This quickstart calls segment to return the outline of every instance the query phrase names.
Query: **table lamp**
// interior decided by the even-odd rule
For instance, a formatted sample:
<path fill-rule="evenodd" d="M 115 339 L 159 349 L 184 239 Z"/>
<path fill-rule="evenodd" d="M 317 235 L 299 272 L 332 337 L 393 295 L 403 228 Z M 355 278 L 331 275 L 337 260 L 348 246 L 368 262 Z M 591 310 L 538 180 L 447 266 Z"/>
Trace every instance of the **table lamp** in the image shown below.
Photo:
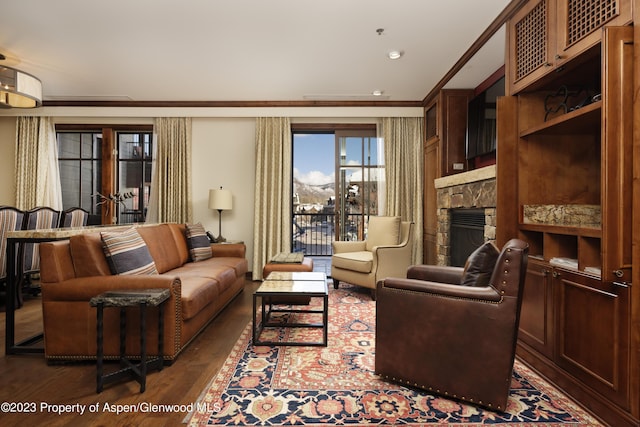
<path fill-rule="evenodd" d="M 221 231 L 221 215 L 223 210 L 232 210 L 232 195 L 231 191 L 222 189 L 222 187 L 219 189 L 209 189 L 209 208 L 213 210 L 217 210 L 219 213 L 219 232 L 218 236 L 215 241 L 217 243 L 221 243 L 227 240 L 222 236 Z"/>

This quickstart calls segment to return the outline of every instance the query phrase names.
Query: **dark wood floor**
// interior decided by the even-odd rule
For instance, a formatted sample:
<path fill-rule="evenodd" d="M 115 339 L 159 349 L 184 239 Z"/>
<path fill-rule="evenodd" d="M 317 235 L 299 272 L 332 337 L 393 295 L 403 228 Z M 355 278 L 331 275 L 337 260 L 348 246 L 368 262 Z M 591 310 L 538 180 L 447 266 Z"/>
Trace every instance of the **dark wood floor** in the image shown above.
<path fill-rule="evenodd" d="M 195 403 L 203 390 L 222 365 L 241 332 L 251 319 L 252 295 L 260 283 L 248 281 L 244 290 L 180 355 L 176 361 L 159 372 L 152 372 L 148 374 L 146 391 L 140 395 L 138 382 L 128 381 L 107 385 L 102 393 L 96 394 L 96 364 L 87 362 L 59 365 L 47 365 L 43 355 L 19 355 L 5 356 L 5 314 L 0 314 L 0 402 L 27 403 L 29 409 L 35 402 L 36 413 L 8 413 L 3 409 L 0 413 L 1 426 L 36 425 L 58 426 L 176 426 L 182 423 L 187 413 L 183 412 L 160 413 L 156 412 L 116 414 L 103 411 L 105 405 L 128 405 L 142 402 L 151 405 L 175 405 Z M 16 312 L 16 331 L 18 341 L 42 330 L 41 301 L 38 297 L 27 299 L 24 306 Z M 81 415 L 76 411 L 62 416 L 45 412 L 40 404 L 63 405 L 86 405 L 99 404 L 98 412 Z"/>

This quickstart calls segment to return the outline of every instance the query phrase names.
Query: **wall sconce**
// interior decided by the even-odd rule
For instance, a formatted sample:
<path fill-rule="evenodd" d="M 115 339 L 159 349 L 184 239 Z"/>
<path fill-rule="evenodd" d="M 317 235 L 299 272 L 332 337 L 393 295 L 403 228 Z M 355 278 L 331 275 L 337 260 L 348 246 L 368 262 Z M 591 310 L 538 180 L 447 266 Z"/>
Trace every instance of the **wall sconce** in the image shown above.
<path fill-rule="evenodd" d="M 231 210 L 233 203 L 232 193 L 228 190 L 223 190 L 221 186 L 220 189 L 209 189 L 209 208 L 213 210 L 218 210 L 219 216 L 219 234 L 215 241 L 219 243 L 225 242 L 226 240 L 221 233 L 221 215 L 223 210 Z"/>
<path fill-rule="evenodd" d="M 33 108 L 42 106 L 42 85 L 40 80 L 31 75 L 16 69 L 2 65 L 0 65 L 0 108 Z M 0 54 L 0 60 L 5 58 Z"/>

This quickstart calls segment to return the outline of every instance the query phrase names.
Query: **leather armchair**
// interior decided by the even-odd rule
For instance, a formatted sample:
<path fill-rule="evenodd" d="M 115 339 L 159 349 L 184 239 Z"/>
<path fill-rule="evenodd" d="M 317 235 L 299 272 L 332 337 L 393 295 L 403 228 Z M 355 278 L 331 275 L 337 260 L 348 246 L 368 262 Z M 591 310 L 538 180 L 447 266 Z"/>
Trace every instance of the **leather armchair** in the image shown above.
<path fill-rule="evenodd" d="M 399 217 L 383 217 L 373 216 L 369 219 L 367 239 L 363 241 L 333 241 L 333 251 L 331 272 L 334 286 L 337 290 L 340 281 L 342 281 L 372 289 L 375 297 L 376 282 L 386 277 L 404 275 L 406 270 L 411 263 L 412 251 L 412 241 L 411 236 L 414 224 L 410 222 L 402 222 Z"/>
<path fill-rule="evenodd" d="M 375 372 L 386 379 L 499 411 L 506 409 L 513 369 L 524 280 L 527 265 L 528 245 L 521 240 L 513 239 L 507 243 L 497 257 L 488 284 L 482 286 L 462 285 L 465 269 L 458 267 L 430 266 L 413 266 L 408 269 L 406 278 L 388 278 L 377 283 L 376 346 Z"/>

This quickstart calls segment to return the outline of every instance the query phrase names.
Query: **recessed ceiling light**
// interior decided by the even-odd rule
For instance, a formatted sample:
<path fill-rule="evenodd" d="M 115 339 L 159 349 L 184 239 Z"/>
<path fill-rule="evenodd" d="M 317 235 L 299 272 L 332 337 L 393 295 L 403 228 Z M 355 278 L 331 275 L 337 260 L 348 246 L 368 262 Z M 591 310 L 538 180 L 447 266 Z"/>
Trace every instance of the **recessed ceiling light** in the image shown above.
<path fill-rule="evenodd" d="M 389 59 L 396 60 L 400 58 L 403 54 L 403 52 L 396 50 L 392 50 L 394 51 L 390 51 L 388 54 Z"/>
<path fill-rule="evenodd" d="M 383 93 L 383 91 L 379 90 L 374 90 L 373 92 L 372 90 L 372 95 L 377 97 L 382 95 Z"/>

